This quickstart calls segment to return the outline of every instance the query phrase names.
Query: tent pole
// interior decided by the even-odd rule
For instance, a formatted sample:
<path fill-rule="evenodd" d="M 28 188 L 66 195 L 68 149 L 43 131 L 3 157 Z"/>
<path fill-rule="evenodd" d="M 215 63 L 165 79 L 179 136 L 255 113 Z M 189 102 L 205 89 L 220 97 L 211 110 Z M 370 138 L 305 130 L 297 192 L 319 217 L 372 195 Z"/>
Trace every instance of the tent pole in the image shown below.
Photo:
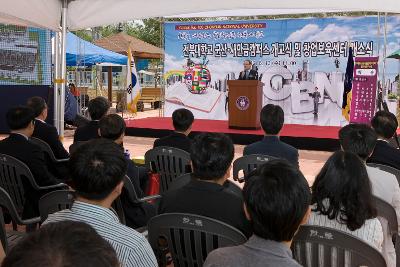
<path fill-rule="evenodd" d="M 383 62 L 382 79 L 383 96 L 384 98 L 387 94 L 387 91 L 388 89 L 386 85 L 385 75 L 386 67 L 386 58 L 387 40 L 387 13 L 385 13 L 384 26 L 384 41 L 383 58 Z"/>
<path fill-rule="evenodd" d="M 164 79 L 165 63 L 165 54 L 164 52 L 160 58 L 162 69 L 160 74 L 159 72 L 159 80 L 161 93 L 161 97 L 159 113 L 159 117 L 164 117 L 165 113 L 165 94 L 166 84 Z M 160 47 L 164 49 L 165 52 L 165 37 L 164 32 L 165 34 L 164 27 L 164 17 L 160 17 L 160 33 L 161 31 L 160 38 Z M 157 68 L 156 73 L 158 73 L 158 65 Z"/>
<path fill-rule="evenodd" d="M 53 104 L 54 118 L 53 116 L 54 123 L 53 125 L 55 126 L 59 134 L 60 131 L 58 122 L 59 112 L 59 86 L 58 79 L 60 71 L 59 70 L 60 65 L 59 64 L 59 51 L 60 53 L 59 44 L 59 34 L 57 31 L 54 36 L 53 42 L 54 54 L 53 60 L 54 66 L 54 83 L 53 81 L 54 87 L 53 91 L 54 90 L 53 100 L 54 106 Z"/>
<path fill-rule="evenodd" d="M 66 78 L 66 45 L 67 23 L 67 10 L 68 4 L 67 0 L 63 0 L 62 13 L 62 25 L 61 58 L 61 81 L 62 79 L 61 87 L 60 96 L 59 119 L 59 131 L 60 139 L 62 140 L 64 136 L 64 122 L 65 100 Z"/>
<path fill-rule="evenodd" d="M 377 21 L 378 26 L 377 31 L 377 54 L 379 57 L 380 53 L 380 12 L 378 12 Z"/>

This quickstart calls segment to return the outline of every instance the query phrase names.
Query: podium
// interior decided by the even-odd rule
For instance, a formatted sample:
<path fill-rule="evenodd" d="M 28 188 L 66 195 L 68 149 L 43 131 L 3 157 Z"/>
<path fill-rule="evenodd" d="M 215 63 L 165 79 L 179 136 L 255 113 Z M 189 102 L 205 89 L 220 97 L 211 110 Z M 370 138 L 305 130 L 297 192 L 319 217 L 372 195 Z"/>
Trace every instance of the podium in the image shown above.
<path fill-rule="evenodd" d="M 228 104 L 229 116 L 228 120 L 229 128 L 234 129 L 260 129 L 260 113 L 262 106 L 262 93 L 264 84 L 260 81 L 256 80 L 228 80 L 229 92 L 229 100 Z"/>

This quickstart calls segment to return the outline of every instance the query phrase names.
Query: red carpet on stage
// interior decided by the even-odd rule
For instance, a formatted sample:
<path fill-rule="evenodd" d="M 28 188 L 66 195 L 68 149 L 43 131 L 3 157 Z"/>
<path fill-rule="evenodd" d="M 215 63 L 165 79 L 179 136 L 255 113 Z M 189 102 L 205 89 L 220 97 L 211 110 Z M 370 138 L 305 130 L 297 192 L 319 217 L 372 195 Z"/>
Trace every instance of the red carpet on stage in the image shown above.
<path fill-rule="evenodd" d="M 291 125 L 285 125 L 280 134 L 282 140 L 294 146 L 299 149 L 307 149 L 314 150 L 333 151 L 339 149 L 338 134 L 340 127 L 328 126 L 302 125 L 293 124 Z M 236 144 L 249 144 L 256 141 L 261 140 L 264 134 L 262 130 L 237 130 L 228 128 L 228 121 L 214 120 L 208 120 L 196 119 L 193 126 L 192 131 L 193 135 L 197 134 L 200 132 L 215 132 L 224 133 L 230 135 L 233 140 Z M 169 134 L 169 133 L 173 128 L 171 118 L 163 117 L 151 117 L 153 118 L 135 119 L 126 120 L 127 128 L 127 135 L 135 136 L 156 137 L 161 137 Z"/>
<path fill-rule="evenodd" d="M 280 136 L 297 137 L 322 138 L 338 139 L 338 132 L 341 127 L 331 126 L 325 126 L 305 125 L 292 124 L 283 126 Z M 194 122 L 192 129 L 195 132 L 217 132 L 231 134 L 241 134 L 264 135 L 263 130 L 237 130 L 228 128 L 228 121 L 196 119 Z M 172 130 L 173 128 L 171 118 L 154 117 L 152 118 L 126 120 L 127 127 L 130 128 L 154 129 L 165 130 Z"/>

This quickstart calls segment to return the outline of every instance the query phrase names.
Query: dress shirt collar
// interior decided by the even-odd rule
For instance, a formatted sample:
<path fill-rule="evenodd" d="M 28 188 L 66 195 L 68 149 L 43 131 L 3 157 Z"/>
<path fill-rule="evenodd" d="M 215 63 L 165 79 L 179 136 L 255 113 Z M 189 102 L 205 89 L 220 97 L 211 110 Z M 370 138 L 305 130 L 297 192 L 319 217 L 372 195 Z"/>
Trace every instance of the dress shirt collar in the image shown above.
<path fill-rule="evenodd" d="M 77 214 L 82 213 L 86 215 L 90 214 L 90 217 L 98 219 L 99 221 L 103 221 L 105 220 L 113 222 L 119 222 L 118 218 L 112 210 L 96 205 L 80 201 L 75 201 L 71 209 L 72 212 Z"/>
<path fill-rule="evenodd" d="M 186 135 L 180 132 L 174 131 L 171 133 L 171 136 L 188 137 Z"/>
<path fill-rule="evenodd" d="M 198 179 L 194 178 L 185 186 L 192 188 L 209 191 L 223 191 L 224 189 L 225 188 L 221 185 L 213 182 L 202 181 Z"/>
<path fill-rule="evenodd" d="M 275 141 L 279 141 L 279 136 L 275 135 L 266 135 L 265 137 L 264 135 L 263 141 L 270 141 L 268 142 Z"/>
<path fill-rule="evenodd" d="M 41 119 L 37 118 L 34 119 L 43 123 L 47 123 Z"/>
<path fill-rule="evenodd" d="M 292 253 L 289 247 L 285 244 L 284 243 L 265 239 L 253 234 L 244 245 L 245 246 L 250 248 L 264 251 L 267 253 L 286 258 L 288 257 L 293 258 Z"/>
<path fill-rule="evenodd" d="M 390 142 L 384 139 L 378 138 L 377 141 L 382 141 L 388 143 Z"/>
<path fill-rule="evenodd" d="M 14 133 L 9 134 L 12 135 L 16 135 L 21 136 L 27 140 L 29 140 L 29 137 L 21 133 L 14 132 Z"/>

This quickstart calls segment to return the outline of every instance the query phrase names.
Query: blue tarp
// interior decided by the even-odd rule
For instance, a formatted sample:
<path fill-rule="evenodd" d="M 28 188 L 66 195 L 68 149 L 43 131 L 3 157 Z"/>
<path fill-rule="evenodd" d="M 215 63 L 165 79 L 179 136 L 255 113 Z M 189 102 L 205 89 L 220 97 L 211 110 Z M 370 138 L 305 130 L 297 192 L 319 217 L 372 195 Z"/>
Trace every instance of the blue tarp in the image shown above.
<path fill-rule="evenodd" d="M 91 66 L 98 63 L 110 63 L 123 65 L 127 65 L 127 57 L 123 55 L 102 48 L 82 39 L 70 32 L 68 32 L 67 37 L 66 58 L 66 62 L 67 66 Z"/>

